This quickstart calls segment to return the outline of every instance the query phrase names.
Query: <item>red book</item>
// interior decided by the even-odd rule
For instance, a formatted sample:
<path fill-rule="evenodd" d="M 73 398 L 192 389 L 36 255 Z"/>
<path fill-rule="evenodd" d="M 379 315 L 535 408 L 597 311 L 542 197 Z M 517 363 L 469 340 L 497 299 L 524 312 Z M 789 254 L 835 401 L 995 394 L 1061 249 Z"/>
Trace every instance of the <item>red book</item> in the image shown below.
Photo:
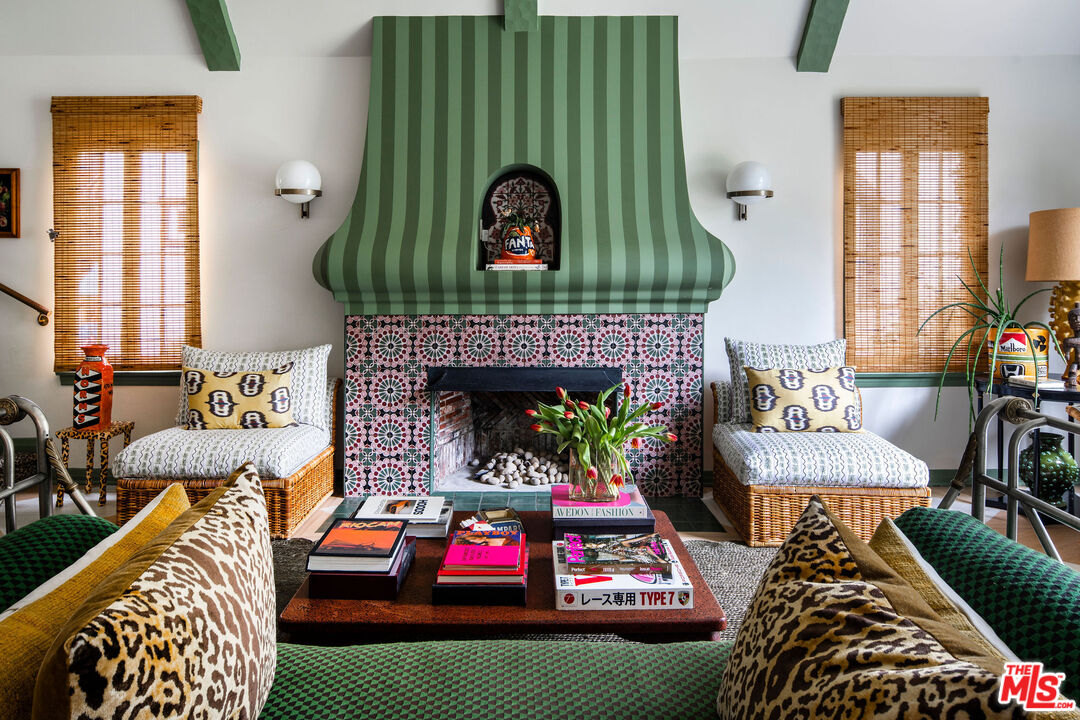
<path fill-rule="evenodd" d="M 441 569 L 474 571 L 481 570 L 516 570 L 521 564 L 525 539 L 524 533 L 506 530 L 475 531 L 469 530 L 455 531 L 450 541 L 443 559 Z"/>

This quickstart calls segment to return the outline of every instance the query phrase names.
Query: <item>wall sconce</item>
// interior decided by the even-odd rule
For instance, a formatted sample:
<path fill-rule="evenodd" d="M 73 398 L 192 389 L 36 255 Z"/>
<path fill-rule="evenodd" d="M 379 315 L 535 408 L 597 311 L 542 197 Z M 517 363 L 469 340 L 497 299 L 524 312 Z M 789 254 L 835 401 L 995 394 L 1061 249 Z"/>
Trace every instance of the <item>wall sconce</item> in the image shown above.
<path fill-rule="evenodd" d="M 276 171 L 275 190 L 275 196 L 282 197 L 292 203 L 301 204 L 301 218 L 309 218 L 309 204 L 311 199 L 321 196 L 321 176 L 317 168 L 310 162 L 298 160 L 284 162 Z"/>
<path fill-rule="evenodd" d="M 771 175 L 761 163 L 753 161 L 748 161 L 737 164 L 726 180 L 727 197 L 737 202 L 738 220 L 747 220 L 747 206 L 756 203 L 773 196 Z"/>

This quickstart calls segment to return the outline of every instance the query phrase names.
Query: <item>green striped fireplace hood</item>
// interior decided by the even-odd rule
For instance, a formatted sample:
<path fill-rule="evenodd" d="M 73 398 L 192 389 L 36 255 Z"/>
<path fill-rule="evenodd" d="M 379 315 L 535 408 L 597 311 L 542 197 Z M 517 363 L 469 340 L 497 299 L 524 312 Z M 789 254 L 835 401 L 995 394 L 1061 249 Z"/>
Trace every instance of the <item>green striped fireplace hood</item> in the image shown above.
<path fill-rule="evenodd" d="M 735 262 L 728 248 L 703 228 L 690 208 L 682 142 L 677 53 L 677 17 L 542 17 L 535 32 L 505 32 L 502 17 L 375 17 L 367 132 L 357 195 L 343 224 L 318 251 L 312 265 L 316 279 L 344 304 L 349 315 L 703 312 L 731 280 Z M 561 262 L 558 271 L 514 273 L 479 270 L 480 207 L 489 184 L 507 168 L 533 165 L 554 180 L 561 208 Z"/>

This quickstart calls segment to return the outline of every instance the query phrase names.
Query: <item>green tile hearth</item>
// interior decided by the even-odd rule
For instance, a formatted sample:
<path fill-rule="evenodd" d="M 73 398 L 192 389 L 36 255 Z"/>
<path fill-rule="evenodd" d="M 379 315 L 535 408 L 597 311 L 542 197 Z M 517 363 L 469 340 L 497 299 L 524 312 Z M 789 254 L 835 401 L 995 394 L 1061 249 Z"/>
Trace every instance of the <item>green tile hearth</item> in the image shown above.
<path fill-rule="evenodd" d="M 725 532 L 724 528 L 700 498 L 666 497 L 647 497 L 646 500 L 651 508 L 666 513 L 677 532 Z M 454 492 L 441 494 L 454 501 L 455 511 L 473 511 L 493 508 L 510 507 L 520 511 L 550 510 L 549 497 L 546 493 L 494 491 L 490 492 Z M 324 532 L 332 519 L 350 516 L 368 496 L 346 497 L 318 531 Z"/>

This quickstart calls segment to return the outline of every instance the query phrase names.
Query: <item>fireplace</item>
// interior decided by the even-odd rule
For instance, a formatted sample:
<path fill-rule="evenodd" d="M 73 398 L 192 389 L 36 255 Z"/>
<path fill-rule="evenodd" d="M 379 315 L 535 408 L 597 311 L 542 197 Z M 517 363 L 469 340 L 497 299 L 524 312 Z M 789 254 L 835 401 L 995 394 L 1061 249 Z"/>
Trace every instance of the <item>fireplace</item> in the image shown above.
<path fill-rule="evenodd" d="M 690 207 L 681 134 L 677 17 L 541 17 L 533 30 L 507 34 L 501 17 L 378 17 L 372 22 L 372 65 L 364 153 L 355 201 L 341 226 L 317 252 L 312 265 L 316 280 L 346 306 L 345 493 L 427 493 L 437 488 L 440 469 L 460 463 L 476 445 L 476 407 L 464 390 L 431 391 L 428 368 L 620 368 L 639 398 L 664 403 L 645 420 L 670 427 L 680 442 L 648 444 L 627 454 L 636 479 L 646 494 L 700 496 L 702 455 L 702 316 L 735 274 L 730 250 L 700 224 Z M 524 196 L 537 195 L 538 247 L 548 269 L 521 273 L 487 270 L 498 207 L 493 198 L 512 195 L 502 184 L 525 174 Z"/>
<path fill-rule="evenodd" d="M 475 398 L 524 410 L 539 398 L 554 399 L 554 386 L 566 386 L 584 399 L 625 379 L 634 389 L 635 398 L 664 403 L 644 421 L 665 424 L 682 439 L 676 444 L 649 443 L 627 455 L 638 483 L 648 495 L 701 495 L 702 376 L 702 316 L 696 314 L 602 315 L 448 316 L 350 316 L 347 320 L 345 478 L 346 494 L 428 493 L 439 489 L 439 480 L 473 459 L 477 450 Z M 527 423 L 516 430 L 528 437 Z"/>

